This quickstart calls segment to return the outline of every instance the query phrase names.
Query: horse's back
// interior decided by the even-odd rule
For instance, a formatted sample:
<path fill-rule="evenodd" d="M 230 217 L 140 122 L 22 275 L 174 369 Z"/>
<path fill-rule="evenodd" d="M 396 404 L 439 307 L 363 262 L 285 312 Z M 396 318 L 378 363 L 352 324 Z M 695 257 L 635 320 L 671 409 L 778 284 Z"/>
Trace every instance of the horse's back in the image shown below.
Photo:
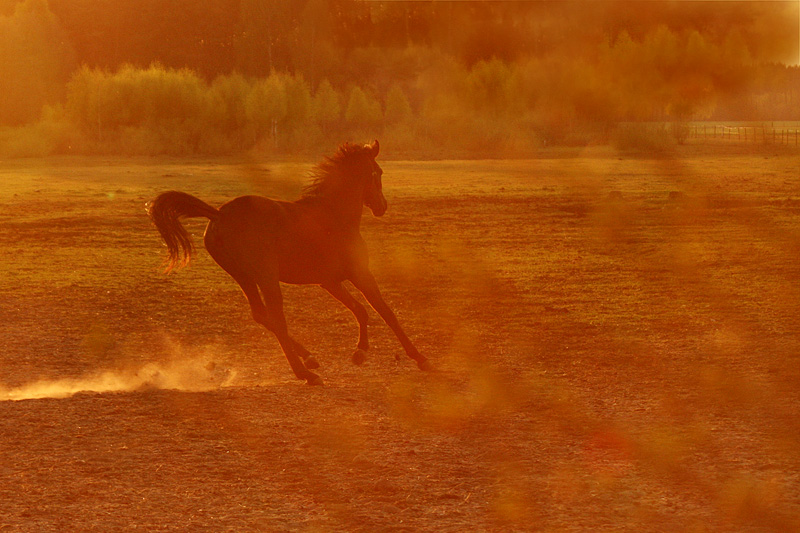
<path fill-rule="evenodd" d="M 228 223 L 232 223 L 244 225 L 257 225 L 273 223 L 278 223 L 280 219 L 285 215 L 285 207 L 288 202 L 281 201 L 262 196 L 250 195 L 235 198 L 222 205 L 219 209 L 221 219 Z"/>
<path fill-rule="evenodd" d="M 204 240 L 206 248 L 217 263 L 236 278 L 235 272 L 276 271 L 282 281 L 290 283 L 319 283 L 342 279 L 346 272 L 349 261 L 345 246 L 325 226 L 319 215 L 307 205 L 277 200 L 259 196 L 241 196 L 230 201 L 219 208 L 220 217 L 208 224 Z"/>

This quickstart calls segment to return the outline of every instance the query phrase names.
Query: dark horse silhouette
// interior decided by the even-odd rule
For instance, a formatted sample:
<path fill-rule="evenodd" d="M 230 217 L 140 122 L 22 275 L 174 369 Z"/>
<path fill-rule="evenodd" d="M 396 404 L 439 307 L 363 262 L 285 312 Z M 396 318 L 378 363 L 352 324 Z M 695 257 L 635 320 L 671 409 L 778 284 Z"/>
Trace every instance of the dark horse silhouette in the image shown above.
<path fill-rule="evenodd" d="M 180 222 L 181 218 L 204 217 L 210 219 L 204 235 L 205 247 L 217 264 L 232 276 L 242 289 L 250 305 L 253 318 L 275 334 L 296 376 L 312 385 L 322 385 L 321 377 L 309 370 L 319 366 L 312 354 L 289 335 L 283 309 L 280 282 L 295 284 L 318 284 L 354 313 L 359 325 L 359 340 L 352 358 L 355 364 L 362 364 L 369 346 L 367 331 L 368 313 L 342 284 L 350 280 L 394 332 L 410 358 L 414 359 L 420 369 L 431 370 L 431 364 L 416 349 L 401 327 L 395 315 L 383 299 L 369 267 L 367 246 L 359 231 L 363 205 L 369 207 L 375 216 L 381 217 L 388 208 L 382 192 L 382 170 L 375 160 L 379 150 L 378 141 L 365 145 L 343 144 L 333 156 L 327 157 L 312 170 L 313 181 L 304 190 L 300 198 L 292 202 L 275 200 L 259 196 L 243 196 L 234 199 L 217 209 L 190 194 L 174 191 L 162 193 L 149 204 L 148 213 L 169 249 L 167 272 L 175 267 L 187 265 L 194 251 L 192 240 Z"/>

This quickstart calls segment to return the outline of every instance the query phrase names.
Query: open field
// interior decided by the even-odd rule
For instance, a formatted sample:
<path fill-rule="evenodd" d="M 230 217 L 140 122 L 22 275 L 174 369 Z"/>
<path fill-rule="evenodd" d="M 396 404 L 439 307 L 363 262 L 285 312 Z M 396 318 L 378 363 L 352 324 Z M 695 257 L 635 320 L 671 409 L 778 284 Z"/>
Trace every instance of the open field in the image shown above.
<path fill-rule="evenodd" d="M 310 165 L 229 160 L 75 159 L 19 160 L 0 163 L 0 510 L 0 531 L 279 531 L 787 531 L 800 530 L 800 156 L 791 153 L 709 154 L 698 151 L 673 158 L 629 158 L 602 152 L 527 161 L 381 161 L 389 210 L 381 220 L 364 214 L 363 230 L 383 293 L 418 347 L 440 370 L 423 374 L 409 359 L 394 360 L 402 348 L 373 311 L 370 359 L 360 368 L 350 363 L 358 326 L 348 311 L 317 287 L 285 287 L 284 296 L 290 331 L 318 357 L 326 388 L 310 387 L 294 379 L 275 339 L 253 321 L 238 287 L 201 249 L 191 267 L 166 277 L 159 273 L 164 250 L 144 213 L 144 203 L 165 189 L 185 190 L 215 205 L 242 193 L 294 198 Z M 186 225 L 199 238 L 204 224 L 193 220 Z"/>

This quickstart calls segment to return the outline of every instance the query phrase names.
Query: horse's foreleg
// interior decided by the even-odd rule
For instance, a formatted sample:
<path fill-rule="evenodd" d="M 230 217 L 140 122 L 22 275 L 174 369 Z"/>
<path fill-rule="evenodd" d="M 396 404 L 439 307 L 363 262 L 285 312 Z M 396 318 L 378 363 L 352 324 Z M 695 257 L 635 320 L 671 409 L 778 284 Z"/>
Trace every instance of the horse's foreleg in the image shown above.
<path fill-rule="evenodd" d="M 319 363 L 309 350 L 308 350 L 293 338 L 291 336 L 290 339 L 295 351 L 302 359 L 307 369 L 313 370 L 320 367 Z"/>
<path fill-rule="evenodd" d="M 353 363 L 359 365 L 365 361 L 369 345 L 367 329 L 368 323 L 368 314 L 364 306 L 355 299 L 341 283 L 324 284 L 322 287 L 327 291 L 337 300 L 353 313 L 357 320 L 359 325 L 359 337 L 356 351 L 353 353 L 352 358 Z"/>
<path fill-rule="evenodd" d="M 416 361 L 419 368 L 423 370 L 432 370 L 433 368 L 429 361 L 419 353 L 400 325 L 394 313 L 384 300 L 382 296 L 375 280 L 371 273 L 367 271 L 353 277 L 351 280 L 354 285 L 364 296 L 373 308 L 394 332 L 409 357 Z"/>

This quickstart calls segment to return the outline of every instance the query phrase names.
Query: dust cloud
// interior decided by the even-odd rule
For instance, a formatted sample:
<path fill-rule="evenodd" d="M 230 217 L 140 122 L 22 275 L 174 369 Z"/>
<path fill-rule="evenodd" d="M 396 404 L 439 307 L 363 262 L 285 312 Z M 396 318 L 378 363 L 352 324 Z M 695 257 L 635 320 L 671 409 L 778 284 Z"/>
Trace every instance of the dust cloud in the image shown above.
<path fill-rule="evenodd" d="M 231 385 L 236 376 L 236 372 L 207 358 L 195 358 L 161 362 L 153 362 L 145 364 L 139 368 L 110 370 L 78 378 L 47 380 L 41 380 L 13 388 L 0 387 L 0 401 L 13 401 L 50 398 L 66 398 L 81 392 L 94 393 L 126 392 L 155 389 L 165 389 L 198 392 L 208 391 Z"/>

